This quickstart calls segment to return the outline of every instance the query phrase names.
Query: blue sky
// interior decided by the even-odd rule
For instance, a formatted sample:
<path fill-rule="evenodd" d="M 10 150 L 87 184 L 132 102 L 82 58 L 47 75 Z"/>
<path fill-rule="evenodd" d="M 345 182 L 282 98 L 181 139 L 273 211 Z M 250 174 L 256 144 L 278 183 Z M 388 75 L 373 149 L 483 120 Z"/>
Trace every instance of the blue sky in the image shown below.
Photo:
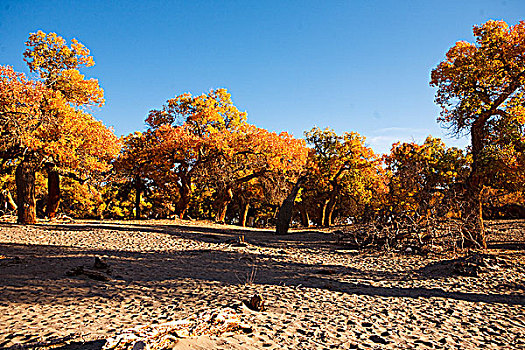
<path fill-rule="evenodd" d="M 160 107 L 167 99 L 184 92 L 199 94 L 218 87 L 227 87 L 239 109 L 247 111 L 249 122 L 272 131 L 288 131 L 298 137 L 314 126 L 334 128 L 336 132 L 357 131 L 367 138 L 367 143 L 378 152 L 387 152 L 396 140 L 422 142 L 428 134 L 443 138 L 448 145 L 465 146 L 469 140 L 450 138 L 435 120 L 440 112 L 433 102 L 435 90 L 428 85 L 430 72 L 443 58 L 447 50 L 458 40 L 472 40 L 472 26 L 490 19 L 503 19 L 512 25 L 525 18 L 525 0 L 437 1 L 304 1 L 22 1 L 0 0 L 0 64 L 9 64 L 19 71 L 28 72 L 21 57 L 29 33 L 39 30 L 57 33 L 67 39 L 76 38 L 91 50 L 97 66 L 83 71 L 88 77 L 96 77 L 105 91 L 106 106 L 92 112 L 119 135 L 145 129 L 144 120 L 149 110 Z"/>

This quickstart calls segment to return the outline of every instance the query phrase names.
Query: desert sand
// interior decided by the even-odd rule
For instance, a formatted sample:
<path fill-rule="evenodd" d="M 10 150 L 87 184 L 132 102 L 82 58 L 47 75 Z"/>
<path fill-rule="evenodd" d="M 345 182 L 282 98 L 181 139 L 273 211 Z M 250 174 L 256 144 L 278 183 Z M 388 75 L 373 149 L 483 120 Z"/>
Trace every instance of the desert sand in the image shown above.
<path fill-rule="evenodd" d="M 101 349 L 107 338 L 113 337 L 126 328 L 183 319 L 210 309 L 233 308 L 254 330 L 250 333 L 239 332 L 181 339 L 175 349 L 400 349 L 423 348 L 450 349 L 525 349 L 525 222 L 488 223 L 490 247 L 487 252 L 490 262 L 477 277 L 457 276 L 450 267 L 453 256 L 431 254 L 422 256 L 398 252 L 356 251 L 335 243 L 334 235 L 327 231 L 311 230 L 297 231 L 285 236 L 277 236 L 267 230 L 185 221 L 152 221 L 77 221 L 69 223 L 42 222 L 33 226 L 23 226 L 10 223 L 0 223 L 0 348 L 28 347 L 36 342 L 49 343 L 62 339 L 56 346 L 60 349 Z M 84 274 L 73 275 L 69 272 L 81 265 L 92 270 L 96 256 L 109 266 L 102 272 L 110 279 L 99 281 Z M 251 311 L 242 302 L 257 293 L 264 297 L 265 311 Z M 238 244 L 242 235 L 246 243 Z"/>

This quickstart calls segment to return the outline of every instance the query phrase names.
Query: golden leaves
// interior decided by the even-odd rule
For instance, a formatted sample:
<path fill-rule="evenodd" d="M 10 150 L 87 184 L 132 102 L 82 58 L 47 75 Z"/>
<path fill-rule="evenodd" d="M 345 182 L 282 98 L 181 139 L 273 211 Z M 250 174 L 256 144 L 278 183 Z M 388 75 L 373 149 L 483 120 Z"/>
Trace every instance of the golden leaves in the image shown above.
<path fill-rule="evenodd" d="M 23 56 L 31 71 L 39 73 L 42 81 L 28 81 L 23 74 L 16 73 L 9 67 L 0 67 L 1 100 L 0 110 L 5 118 L 0 119 L 2 129 L 7 130 L 12 140 L 11 146 L 22 150 L 27 147 L 40 157 L 53 162 L 59 167 L 66 168 L 70 171 L 84 171 L 107 170 L 110 162 L 120 149 L 120 144 L 113 132 L 91 116 L 78 108 L 87 105 L 100 105 L 104 103 L 103 92 L 96 79 L 87 79 L 76 69 L 82 66 L 90 67 L 94 64 L 87 48 L 74 39 L 69 47 L 64 39 L 55 33 L 46 33 L 40 31 L 31 34 L 26 44 L 28 47 Z M 3 150 L 7 146 L 2 144 Z"/>
<path fill-rule="evenodd" d="M 75 39 L 72 40 L 71 48 L 68 46 L 66 41 L 55 33 L 51 33 L 47 34 L 39 30 L 37 33 L 31 33 L 25 45 L 28 47 L 24 53 L 24 59 L 32 72 L 37 72 L 45 79 L 59 71 L 70 69 L 76 69 L 82 66 L 89 67 L 94 65 L 94 61 L 90 54 L 89 50 L 82 44 Z"/>

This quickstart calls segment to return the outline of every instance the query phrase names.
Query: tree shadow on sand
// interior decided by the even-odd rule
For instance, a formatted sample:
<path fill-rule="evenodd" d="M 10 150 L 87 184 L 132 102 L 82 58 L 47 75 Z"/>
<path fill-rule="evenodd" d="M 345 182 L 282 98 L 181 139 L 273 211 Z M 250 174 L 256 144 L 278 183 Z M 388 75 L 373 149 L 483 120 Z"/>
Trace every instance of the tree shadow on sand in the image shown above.
<path fill-rule="evenodd" d="M 57 246 L 10 244 L 0 244 L 0 252 L 9 257 L 19 257 L 17 261 L 6 261 L 0 268 L 0 302 L 56 303 L 61 300 L 66 301 L 72 298 L 97 296 L 104 298 L 119 298 L 119 292 L 131 285 L 151 286 L 162 285 L 163 289 L 151 288 L 151 293 L 161 295 L 180 286 L 180 282 L 187 279 L 209 283 L 217 282 L 223 285 L 235 285 L 241 283 L 238 276 L 243 274 L 247 265 L 243 263 L 243 259 L 253 259 L 253 266 L 257 266 L 256 285 L 283 285 L 325 289 L 355 295 L 409 298 L 443 298 L 473 302 L 496 303 L 511 305 L 525 305 L 525 296 L 519 295 L 446 291 L 440 288 L 411 287 L 407 288 L 396 286 L 396 281 L 406 279 L 409 271 L 392 274 L 379 271 L 368 271 L 337 265 L 321 265 L 292 262 L 283 254 L 266 254 L 248 255 L 243 251 L 210 249 L 147 253 L 111 250 L 94 250 Z M 95 256 L 105 256 L 111 267 L 114 280 L 107 282 L 94 281 L 83 276 L 75 277 L 66 276 L 67 271 L 78 266 L 91 267 Z M 392 281 L 392 287 L 377 287 L 367 282 L 374 281 Z M 92 286 L 106 286 L 98 290 Z M 349 279 L 360 282 L 348 282 Z"/>
<path fill-rule="evenodd" d="M 235 240 L 242 236 L 252 244 L 261 247 L 284 247 L 303 248 L 311 246 L 317 249 L 324 248 L 333 247 L 333 233 L 309 229 L 307 230 L 292 230 L 286 235 L 275 235 L 274 230 L 266 229 L 257 229 L 240 227 L 236 228 L 229 226 L 199 226 L 175 224 L 147 224 L 125 223 L 100 222 L 94 221 L 80 224 L 61 224 L 41 223 L 33 226 L 52 231 L 78 231 L 87 232 L 95 230 L 103 230 L 127 232 L 150 232 L 167 234 L 173 236 L 193 240 L 197 242 L 214 243 L 228 242 Z M 18 224 L 6 224 L 6 226 L 18 227 Z"/>

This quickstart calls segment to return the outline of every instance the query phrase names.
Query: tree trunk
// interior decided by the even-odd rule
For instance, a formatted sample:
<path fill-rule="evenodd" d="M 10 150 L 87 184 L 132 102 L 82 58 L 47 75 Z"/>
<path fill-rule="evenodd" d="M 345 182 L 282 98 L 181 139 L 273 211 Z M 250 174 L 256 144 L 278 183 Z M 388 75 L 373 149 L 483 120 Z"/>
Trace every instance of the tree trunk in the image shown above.
<path fill-rule="evenodd" d="M 215 222 L 220 223 L 224 223 L 227 211 L 228 205 L 230 203 L 226 202 L 220 202 L 218 210 L 216 214 Z"/>
<path fill-rule="evenodd" d="M 185 175 L 180 175 L 181 182 L 179 185 L 179 191 L 180 199 L 177 203 L 176 208 L 176 212 L 181 220 L 186 214 L 187 210 L 189 206 L 191 194 L 191 183 L 189 177 Z"/>
<path fill-rule="evenodd" d="M 21 224 L 32 224 L 36 223 L 36 211 L 35 188 L 36 160 L 30 156 L 25 156 L 15 170 L 15 178 L 17 190 L 17 222 Z"/>
<path fill-rule="evenodd" d="M 228 188 L 228 189 L 218 196 L 217 203 L 217 207 L 218 207 L 216 216 L 215 221 L 219 223 L 224 223 L 229 203 L 232 201 L 233 197 L 233 192 L 231 188 Z"/>
<path fill-rule="evenodd" d="M 141 193 L 143 189 L 143 187 L 142 180 L 137 176 L 134 181 L 135 187 L 135 219 L 140 220 L 141 218 L 141 210 L 140 206 L 141 200 Z"/>
<path fill-rule="evenodd" d="M 48 194 L 46 210 L 46 215 L 48 218 L 52 218 L 56 217 L 57 212 L 59 205 L 61 197 L 60 188 L 60 177 L 58 172 L 53 165 L 48 165 L 47 168 L 48 182 L 47 180 L 48 188 Z"/>
<path fill-rule="evenodd" d="M 293 212 L 293 208 L 295 200 L 300 188 L 306 179 L 306 176 L 301 176 L 297 181 L 293 187 L 291 192 L 286 198 L 283 202 L 278 211 L 277 216 L 276 230 L 276 234 L 287 234 L 292 216 Z"/>
<path fill-rule="evenodd" d="M 472 188 L 468 190 L 468 196 L 466 206 L 466 215 L 465 219 L 467 220 L 466 231 L 464 233 L 467 246 L 476 246 L 485 249 L 487 248 L 485 231 L 482 213 L 482 189 L 478 188 Z"/>
<path fill-rule="evenodd" d="M 326 220 L 328 208 L 329 203 L 329 199 L 326 199 L 323 204 L 322 209 L 321 207 L 320 224 L 322 226 L 326 226 Z"/>
<path fill-rule="evenodd" d="M 243 204 L 243 208 L 241 214 L 241 225 L 242 227 L 246 227 L 247 217 L 248 217 L 248 213 L 250 206 L 247 202 Z"/>
<path fill-rule="evenodd" d="M 300 208 L 300 214 L 301 222 L 302 226 L 306 228 L 310 227 L 310 220 L 308 212 L 305 206 L 303 204 Z"/>
<path fill-rule="evenodd" d="M 477 246 L 484 249 L 487 249 L 482 213 L 482 195 L 484 184 L 484 180 L 480 165 L 483 148 L 484 138 L 485 117 L 479 117 L 473 124 L 471 130 L 472 154 L 473 160 L 470 174 L 467 180 L 467 196 L 465 206 L 465 218 L 467 221 L 465 236 L 468 244 Z"/>
<path fill-rule="evenodd" d="M 333 225 L 334 223 L 334 217 L 333 215 L 337 202 L 335 198 L 333 201 L 330 201 L 328 209 L 328 214 L 326 220 L 325 226 L 329 227 Z"/>
<path fill-rule="evenodd" d="M 2 195 L 3 199 L 5 202 L 5 209 L 8 211 L 12 211 L 17 209 L 17 206 L 12 196 L 10 191 L 7 188 L 2 191 Z"/>
<path fill-rule="evenodd" d="M 329 227 L 333 224 L 334 220 L 333 215 L 337 202 L 337 197 L 332 197 L 334 198 L 327 199 L 324 204 L 322 210 L 322 226 Z"/>
<path fill-rule="evenodd" d="M 342 188 L 341 184 L 338 184 L 336 179 L 330 181 L 332 188 L 330 192 L 328 197 L 323 204 L 321 216 L 321 225 L 326 227 L 330 227 L 333 223 L 333 215 L 337 202 L 339 194 Z"/>

